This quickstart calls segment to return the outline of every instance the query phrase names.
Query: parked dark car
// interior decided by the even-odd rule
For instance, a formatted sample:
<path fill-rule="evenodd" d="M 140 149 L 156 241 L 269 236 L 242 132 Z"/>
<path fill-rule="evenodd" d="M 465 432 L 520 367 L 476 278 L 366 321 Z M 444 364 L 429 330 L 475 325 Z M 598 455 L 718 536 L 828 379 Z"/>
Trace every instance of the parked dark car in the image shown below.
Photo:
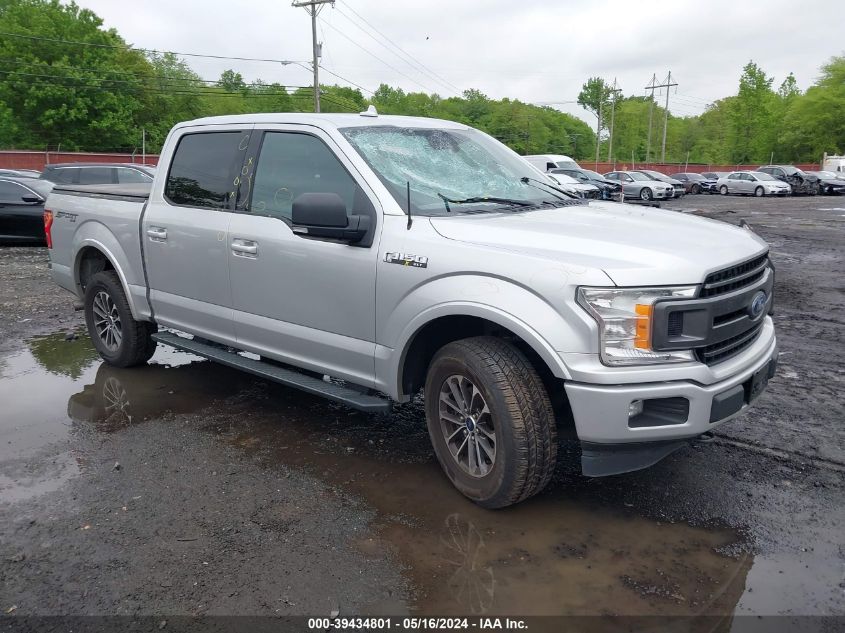
<path fill-rule="evenodd" d="M 720 172 L 709 171 L 707 172 L 703 172 L 700 174 L 709 180 L 713 180 L 715 181 L 721 178 L 727 177 L 732 172 L 718 171 Z"/>
<path fill-rule="evenodd" d="M 0 177 L 0 243 L 45 243 L 44 217 L 44 204 L 47 196 L 53 187 L 53 183 L 31 178 L 9 177 Z"/>
<path fill-rule="evenodd" d="M 10 177 L 33 178 L 39 178 L 41 173 L 35 170 L 23 169 L 12 169 L 4 168 L 0 170 L 0 177 Z"/>
<path fill-rule="evenodd" d="M 630 170 L 632 171 L 643 174 L 651 179 L 669 184 L 673 186 L 673 197 L 677 198 L 684 197 L 686 190 L 684 183 L 674 178 L 660 172 L 653 170 Z"/>
<path fill-rule="evenodd" d="M 78 184 L 83 185 L 106 184 L 126 184 L 151 183 L 156 169 L 152 167 L 138 164 L 126 163 L 60 163 L 46 166 L 39 178 L 58 184 Z"/>
<path fill-rule="evenodd" d="M 622 189 L 619 183 L 605 178 L 600 174 L 594 171 L 578 168 L 560 168 L 558 169 L 551 169 L 550 174 L 560 173 L 574 178 L 580 182 L 593 185 L 599 188 L 602 199 L 619 199 Z"/>
<path fill-rule="evenodd" d="M 806 173 L 819 178 L 820 190 L 820 194 L 833 195 L 840 194 L 845 194 L 845 174 L 838 174 L 832 171 L 811 171 Z"/>
<path fill-rule="evenodd" d="M 816 195 L 820 193 L 820 179 L 792 165 L 768 165 L 760 167 L 757 171 L 769 174 L 791 186 L 793 194 Z"/>
<path fill-rule="evenodd" d="M 691 172 L 672 173 L 672 177 L 683 183 L 687 193 L 693 194 L 706 193 L 717 193 L 716 184 L 717 178 L 708 178 L 702 174 Z"/>

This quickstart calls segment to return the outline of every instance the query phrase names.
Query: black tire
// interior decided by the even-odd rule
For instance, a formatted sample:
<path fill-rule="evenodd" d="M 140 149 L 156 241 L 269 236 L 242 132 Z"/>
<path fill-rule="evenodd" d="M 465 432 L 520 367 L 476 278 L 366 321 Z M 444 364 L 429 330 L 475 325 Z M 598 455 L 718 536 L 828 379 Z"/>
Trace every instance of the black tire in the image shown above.
<path fill-rule="evenodd" d="M 755 197 L 763 197 L 765 194 L 764 188 L 761 186 L 759 186 L 755 188 L 754 193 Z"/>
<path fill-rule="evenodd" d="M 728 187 L 725 185 L 723 185 L 719 187 L 719 193 L 722 195 L 727 195 L 728 193 Z"/>
<path fill-rule="evenodd" d="M 694 195 L 700 194 L 701 190 L 699 185 L 697 184 L 693 184 L 691 188 L 691 193 Z"/>
<path fill-rule="evenodd" d="M 151 337 L 157 330 L 157 326 L 152 323 L 134 320 L 126 297 L 117 274 L 112 270 L 97 273 L 91 277 L 85 290 L 84 303 L 86 325 L 95 347 L 102 358 L 111 365 L 119 367 L 129 367 L 146 363 L 154 355 L 156 343 Z M 99 334 L 100 329 L 95 323 L 95 299 L 100 307 L 106 298 L 110 301 L 112 330 L 118 330 L 119 338 Z M 96 308 L 102 312 L 101 307 Z"/>
<path fill-rule="evenodd" d="M 653 193 L 651 189 L 647 187 L 640 190 L 639 196 L 641 200 L 648 201 L 653 200 Z"/>
<path fill-rule="evenodd" d="M 436 353 L 429 367 L 425 388 L 425 404 L 427 425 L 436 456 L 446 475 L 460 492 L 484 508 L 500 508 L 520 502 L 541 491 L 551 479 L 557 460 L 557 436 L 554 412 L 548 394 L 540 377 L 526 357 L 513 345 L 495 337 L 474 337 L 447 344 Z M 469 440 L 474 428 L 461 431 L 461 423 L 442 419 L 442 411 L 452 413 L 453 405 L 441 403 L 441 388 L 449 394 L 449 381 L 457 377 L 469 381 L 481 397 L 480 403 L 488 409 L 487 433 L 495 438 L 494 459 L 485 473 L 473 475 L 466 471 L 449 448 L 445 427 L 451 424 Z M 479 402 L 475 393 L 471 391 L 470 404 Z M 476 427 L 481 428 L 483 416 L 479 415 Z M 457 418 L 462 418 L 461 414 L 452 414 Z"/>

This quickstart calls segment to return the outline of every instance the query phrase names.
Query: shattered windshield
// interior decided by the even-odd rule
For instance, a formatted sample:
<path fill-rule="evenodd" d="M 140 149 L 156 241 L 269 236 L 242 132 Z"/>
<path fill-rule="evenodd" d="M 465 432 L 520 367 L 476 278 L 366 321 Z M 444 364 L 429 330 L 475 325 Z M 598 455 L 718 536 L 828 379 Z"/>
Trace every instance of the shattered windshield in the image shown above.
<path fill-rule="evenodd" d="M 500 211 L 517 207 L 500 201 L 505 199 L 526 203 L 520 209 L 549 202 L 558 203 L 564 196 L 538 183 L 549 180 L 521 158 L 487 135 L 473 129 L 435 129 L 389 126 L 344 127 L 340 131 L 370 166 L 403 210 L 407 208 L 407 184 L 410 183 L 410 202 L 413 215 L 445 215 L 449 213 Z M 472 203 L 454 207 L 444 203 L 444 197 L 452 201 L 474 199 Z M 478 198 L 496 198 L 500 200 L 487 202 Z M 520 181 L 524 177 L 535 180 L 527 182 Z"/>

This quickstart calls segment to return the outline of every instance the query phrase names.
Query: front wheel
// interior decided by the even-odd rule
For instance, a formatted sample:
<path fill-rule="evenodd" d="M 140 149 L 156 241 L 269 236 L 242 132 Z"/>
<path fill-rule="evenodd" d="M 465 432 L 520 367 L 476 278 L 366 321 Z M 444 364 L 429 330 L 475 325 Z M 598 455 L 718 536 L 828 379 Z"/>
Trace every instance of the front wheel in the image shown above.
<path fill-rule="evenodd" d="M 764 191 L 763 187 L 759 186 L 755 188 L 754 195 L 757 197 L 763 197 L 765 192 Z"/>
<path fill-rule="evenodd" d="M 728 188 L 726 185 L 722 185 L 719 189 L 720 194 L 723 195 L 727 195 L 728 193 Z"/>
<path fill-rule="evenodd" d="M 691 189 L 691 193 L 695 195 L 700 194 L 701 190 L 699 185 L 698 184 L 694 184 Z"/>
<path fill-rule="evenodd" d="M 645 201 L 649 201 L 653 199 L 653 193 L 651 189 L 646 187 L 640 191 L 640 199 Z"/>
<path fill-rule="evenodd" d="M 158 329 L 151 323 L 134 320 L 126 297 L 117 274 L 112 270 L 97 273 L 91 277 L 85 289 L 84 304 L 86 324 L 95 348 L 103 359 L 110 364 L 119 367 L 128 367 L 145 363 L 151 358 L 157 345 L 151 336 Z"/>
<path fill-rule="evenodd" d="M 541 491 L 550 480 L 556 464 L 557 442 L 554 412 L 543 382 L 530 362 L 514 345 L 495 337 L 475 337 L 450 343 L 439 350 L 430 364 L 425 385 L 425 407 L 428 430 L 436 456 L 446 475 L 460 492 L 476 503 L 487 508 L 500 508 L 519 502 Z"/>

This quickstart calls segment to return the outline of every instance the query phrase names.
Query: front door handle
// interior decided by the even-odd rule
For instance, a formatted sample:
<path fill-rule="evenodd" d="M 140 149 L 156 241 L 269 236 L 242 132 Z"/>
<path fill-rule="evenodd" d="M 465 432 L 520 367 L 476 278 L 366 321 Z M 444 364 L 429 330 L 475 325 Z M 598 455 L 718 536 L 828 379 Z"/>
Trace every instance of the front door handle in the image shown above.
<path fill-rule="evenodd" d="M 162 242 L 167 241 L 167 230 L 162 227 L 151 226 L 146 230 L 147 234 L 151 241 Z"/>
<path fill-rule="evenodd" d="M 256 258 L 258 255 L 258 243 L 252 240 L 238 238 L 232 240 L 231 248 L 235 256 L 252 258 Z"/>

